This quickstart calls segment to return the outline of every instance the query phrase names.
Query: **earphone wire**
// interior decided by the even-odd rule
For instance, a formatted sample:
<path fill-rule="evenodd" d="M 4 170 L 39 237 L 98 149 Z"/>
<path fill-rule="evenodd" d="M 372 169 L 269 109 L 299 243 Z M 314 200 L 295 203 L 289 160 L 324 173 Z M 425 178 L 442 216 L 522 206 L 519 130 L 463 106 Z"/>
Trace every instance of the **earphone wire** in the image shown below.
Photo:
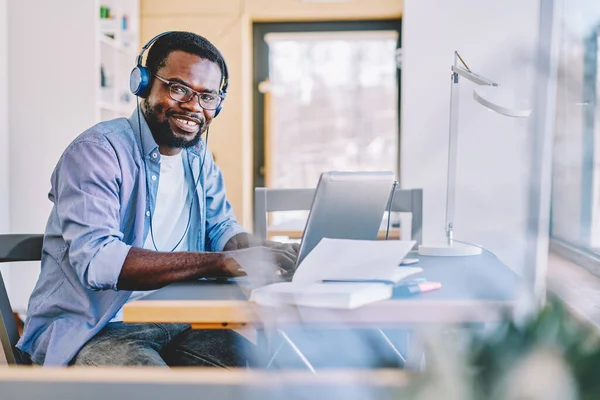
<path fill-rule="evenodd" d="M 209 127 L 207 127 L 206 134 L 205 146 L 202 159 L 200 166 L 198 178 L 194 184 L 188 219 L 184 233 L 175 246 L 171 251 L 172 252 L 178 247 L 187 234 L 190 228 L 194 202 L 197 195 L 197 188 L 202 175 L 207 153 L 209 134 Z M 220 52 L 216 49 L 222 70 L 222 76 L 221 87 L 219 92 L 222 97 L 221 103 L 217 109 L 214 117 L 216 117 L 220 111 L 226 95 L 229 84 L 229 75 L 226 62 L 224 58 Z M 138 123 L 140 138 L 141 152 L 143 165 L 146 174 L 147 167 L 144 150 L 141 126 L 140 99 L 140 88 L 141 82 L 138 82 L 136 90 L 131 89 L 137 97 L 137 107 Z M 143 55 L 158 39 L 166 35 L 173 33 L 173 31 L 168 31 L 159 34 L 154 37 L 143 46 L 136 60 L 136 68 L 142 68 Z M 150 216 L 150 233 L 154 249 L 158 252 L 153 233 L 153 216 L 151 212 Z M 193 178 L 193 169 L 190 160 L 190 153 L 186 148 L 189 171 Z M 146 194 L 147 200 L 150 192 L 147 176 L 146 178 Z M 130 87 L 134 87 L 133 86 L 130 80 Z M 149 84 L 150 80 L 145 84 Z"/>
<path fill-rule="evenodd" d="M 207 127 L 205 146 L 201 164 L 200 165 L 199 174 L 192 191 L 192 198 L 188 215 L 188 219 L 184 233 L 177 243 L 170 251 L 171 253 L 177 248 L 188 233 L 191 223 L 191 219 L 196 191 L 201 178 L 206 157 L 207 147 L 208 149 L 209 129 Z M 140 137 L 141 151 L 143 166 L 144 164 L 145 174 L 147 168 L 144 151 L 142 130 L 141 127 L 141 123 L 140 102 L 138 97 L 137 99 L 137 103 L 138 125 Z M 153 213 L 151 213 L 149 217 L 151 241 L 155 250 L 159 251 L 157 247 L 153 233 Z M 190 156 L 188 151 L 187 155 L 188 165 L 190 173 L 193 174 L 193 169 L 190 160 Z M 150 193 L 147 176 L 146 178 L 146 195 L 147 201 Z"/>
<path fill-rule="evenodd" d="M 387 223 L 386 233 L 385 240 L 388 240 L 390 227 L 391 217 L 391 211 L 394 197 L 396 189 L 398 182 L 394 181 L 390 198 L 389 203 L 387 209 L 388 214 Z"/>
<path fill-rule="evenodd" d="M 197 180 L 192 191 L 192 200 L 190 204 L 190 208 L 187 221 L 186 228 L 182 236 L 174 247 L 171 251 L 172 252 L 176 249 L 187 234 L 189 230 L 191 223 L 191 217 L 193 210 L 193 206 L 196 195 L 197 186 L 201 178 L 205 159 L 206 159 L 206 153 L 208 145 L 209 129 L 207 128 L 206 140 L 203 157 L 200 167 L 199 171 L 199 175 Z M 152 217 L 150 221 L 151 232 L 153 244 L 157 252 L 158 250 L 156 244 L 154 243 L 154 239 L 152 231 Z M 189 151 L 188 154 L 188 166 L 191 174 L 193 174 L 193 170 L 190 162 Z"/>

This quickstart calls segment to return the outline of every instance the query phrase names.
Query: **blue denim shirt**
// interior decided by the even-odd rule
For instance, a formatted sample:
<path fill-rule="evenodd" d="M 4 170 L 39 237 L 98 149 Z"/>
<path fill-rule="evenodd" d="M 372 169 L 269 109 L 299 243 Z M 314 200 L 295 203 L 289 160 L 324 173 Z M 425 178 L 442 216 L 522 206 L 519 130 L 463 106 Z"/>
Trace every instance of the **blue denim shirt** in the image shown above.
<path fill-rule="evenodd" d="M 98 124 L 78 136 L 65 150 L 52 174 L 49 198 L 54 204 L 46 228 L 43 245 L 40 276 L 29 301 L 28 314 L 23 335 L 16 347 L 30 354 L 33 363 L 47 365 L 67 365 L 85 343 L 100 331 L 126 302 L 132 292 L 117 290 L 116 284 L 125 259 L 131 246 L 142 248 L 149 230 L 149 221 L 154 209 L 160 171 L 158 147 L 143 117 L 141 121 L 141 136 L 138 127 L 138 115 L 135 111 L 129 119 L 122 118 Z M 244 231 L 237 223 L 231 207 L 227 200 L 222 174 L 208 150 L 196 191 L 197 196 L 190 226 L 190 250 L 205 251 L 221 251 L 232 237 Z M 186 174 L 190 186 L 197 181 L 205 145 L 203 141 L 183 153 L 187 165 L 190 156 L 193 174 Z M 146 161 L 145 171 L 142 156 Z"/>

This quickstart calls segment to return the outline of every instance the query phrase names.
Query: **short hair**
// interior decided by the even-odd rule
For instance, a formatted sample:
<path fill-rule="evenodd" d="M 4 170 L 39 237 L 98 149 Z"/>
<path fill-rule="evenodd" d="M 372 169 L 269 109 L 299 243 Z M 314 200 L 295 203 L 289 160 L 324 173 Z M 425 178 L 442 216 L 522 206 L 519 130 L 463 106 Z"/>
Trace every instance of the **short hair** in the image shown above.
<path fill-rule="evenodd" d="M 170 53 L 174 51 L 183 51 L 190 54 L 196 55 L 201 58 L 215 63 L 219 66 L 222 76 L 222 82 L 225 77 L 224 60 L 222 55 L 214 45 L 204 37 L 190 32 L 174 31 L 163 36 L 156 40 L 151 46 L 146 59 L 146 65 L 152 74 L 154 74 L 166 65 L 166 60 Z"/>

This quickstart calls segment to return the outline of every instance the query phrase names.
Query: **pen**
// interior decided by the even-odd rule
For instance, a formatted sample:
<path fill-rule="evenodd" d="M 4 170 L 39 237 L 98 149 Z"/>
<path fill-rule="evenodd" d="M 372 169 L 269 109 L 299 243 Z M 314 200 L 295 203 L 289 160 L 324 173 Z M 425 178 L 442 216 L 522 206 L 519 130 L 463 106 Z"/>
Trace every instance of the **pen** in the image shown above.
<path fill-rule="evenodd" d="M 404 297 L 416 295 L 416 294 L 428 292 L 440 289 L 442 286 L 440 282 L 421 282 L 417 283 L 411 283 L 398 286 L 394 288 L 394 296 Z"/>

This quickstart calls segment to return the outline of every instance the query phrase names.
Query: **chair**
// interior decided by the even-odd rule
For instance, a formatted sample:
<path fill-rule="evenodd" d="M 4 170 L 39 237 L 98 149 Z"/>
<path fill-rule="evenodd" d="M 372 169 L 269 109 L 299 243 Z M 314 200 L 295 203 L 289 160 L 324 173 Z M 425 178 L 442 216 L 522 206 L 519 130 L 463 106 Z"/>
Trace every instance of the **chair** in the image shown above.
<path fill-rule="evenodd" d="M 306 211 L 310 210 L 315 192 L 315 188 L 297 189 L 255 188 L 254 211 L 254 234 L 264 239 L 267 239 L 268 233 L 268 212 L 287 211 Z M 423 189 L 396 189 L 393 197 L 393 201 L 391 207 L 391 212 L 404 212 L 412 214 L 411 229 L 411 239 L 416 241 L 417 246 L 422 243 L 423 192 Z"/>
<path fill-rule="evenodd" d="M 13 312 L 4 282 L 0 272 L 0 342 L 4 351 L 5 357 L 9 365 L 30 363 L 15 347 L 19 339 L 19 334 Z M 41 260 L 43 235 L 25 234 L 4 234 L 0 236 L 0 263 L 10 262 L 33 261 L 37 261 Z"/>

